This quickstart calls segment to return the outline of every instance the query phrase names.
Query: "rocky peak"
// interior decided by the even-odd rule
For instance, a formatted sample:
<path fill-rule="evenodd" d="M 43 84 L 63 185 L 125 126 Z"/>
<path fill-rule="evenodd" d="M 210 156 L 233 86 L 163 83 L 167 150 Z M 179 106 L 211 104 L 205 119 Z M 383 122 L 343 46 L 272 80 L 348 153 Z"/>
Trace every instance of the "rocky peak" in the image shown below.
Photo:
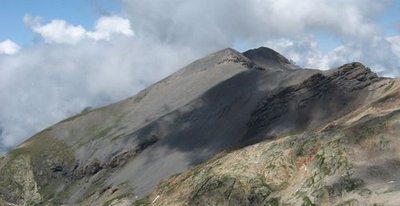
<path fill-rule="evenodd" d="M 217 64 L 232 63 L 238 63 L 243 65 L 249 68 L 253 68 L 254 67 L 254 63 L 249 59 L 245 56 L 239 52 L 231 48 L 227 48 L 225 49 L 220 51 L 216 53 L 217 56 L 218 54 L 220 59 L 217 63 Z"/>
<path fill-rule="evenodd" d="M 380 79 L 377 74 L 371 71 L 370 68 L 366 67 L 366 66 L 359 62 L 355 62 L 351 63 L 345 64 L 331 71 L 332 72 L 329 76 L 333 79 L 335 83 L 343 88 L 346 88 L 352 90 L 356 90 L 361 89 Z"/>
<path fill-rule="evenodd" d="M 260 48 L 248 50 L 242 54 L 257 64 L 267 69 L 279 66 L 281 67 L 284 66 L 291 65 L 290 61 L 286 58 L 277 52 L 272 49 L 265 47 L 260 47 Z M 287 70 L 291 67 L 286 67 Z"/>
<path fill-rule="evenodd" d="M 254 134 L 263 134 L 275 135 L 276 131 L 271 128 L 279 127 L 279 131 L 298 130 L 304 128 L 311 128 L 325 122 L 332 120 L 353 110 L 363 96 L 363 89 L 376 82 L 383 79 L 379 77 L 367 67 L 358 62 L 354 62 L 339 67 L 330 71 L 318 73 L 311 76 L 299 84 L 279 89 L 266 96 L 265 100 L 262 100 L 257 109 L 253 112 L 252 117 L 248 123 L 250 137 Z M 254 141 L 260 141 L 257 136 Z"/>
<path fill-rule="evenodd" d="M 370 68 L 366 67 L 366 66 L 359 62 L 353 62 L 351 63 L 345 64 L 333 70 L 333 74 L 334 76 L 338 76 L 345 75 L 351 77 L 351 78 L 356 77 L 362 77 L 368 79 L 378 78 L 377 74 L 371 71 Z"/>

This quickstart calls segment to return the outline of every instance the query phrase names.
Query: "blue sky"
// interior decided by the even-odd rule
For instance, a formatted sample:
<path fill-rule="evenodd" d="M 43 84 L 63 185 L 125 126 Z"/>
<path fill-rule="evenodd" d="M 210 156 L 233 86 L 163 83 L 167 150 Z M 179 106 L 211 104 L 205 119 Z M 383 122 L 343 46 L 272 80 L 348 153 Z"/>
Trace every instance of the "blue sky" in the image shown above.
<path fill-rule="evenodd" d="M 386 35 L 388 36 L 392 36 L 397 35 L 400 33 L 400 0 L 396 0 L 392 6 L 385 10 L 385 11 L 382 16 L 378 19 L 380 25 L 381 25 L 384 30 Z"/>

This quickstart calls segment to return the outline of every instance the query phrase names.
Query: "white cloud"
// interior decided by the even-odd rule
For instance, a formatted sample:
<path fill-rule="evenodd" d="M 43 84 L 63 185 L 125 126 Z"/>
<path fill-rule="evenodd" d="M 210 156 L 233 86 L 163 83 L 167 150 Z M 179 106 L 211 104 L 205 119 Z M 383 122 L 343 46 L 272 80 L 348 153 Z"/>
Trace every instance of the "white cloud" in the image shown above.
<path fill-rule="evenodd" d="M 104 17 L 103 15 L 97 22 L 95 26 L 95 31 L 93 32 L 88 32 L 88 37 L 96 40 L 100 40 L 104 39 L 109 40 L 112 33 L 113 34 L 122 34 L 126 36 L 131 36 L 134 34 L 131 28 L 129 20 L 116 16 L 110 16 Z"/>
<path fill-rule="evenodd" d="M 399 59 L 400 57 L 400 35 L 398 36 L 392 36 L 387 38 L 387 42 L 388 41 L 391 43 L 392 49 L 394 53 L 398 54 Z"/>
<path fill-rule="evenodd" d="M 278 39 L 267 41 L 264 45 L 268 46 L 288 57 L 298 64 L 304 67 L 322 69 L 327 69 L 337 67 L 347 63 L 356 61 L 361 62 L 368 66 L 380 75 L 393 77 L 400 75 L 400 42 L 398 37 L 383 38 L 374 36 L 367 45 L 356 41 L 350 42 L 340 45 L 327 53 L 320 52 L 319 46 L 315 39 L 311 37 L 293 40 L 285 39 Z"/>
<path fill-rule="evenodd" d="M 33 31 L 38 34 L 48 43 L 75 44 L 85 39 L 100 40 L 110 40 L 111 36 L 114 35 L 119 34 L 127 36 L 132 36 L 133 32 L 130 26 L 129 20 L 123 18 L 118 16 L 104 16 L 100 18 L 97 22 L 95 26 L 94 31 L 88 31 L 80 25 L 72 25 L 64 20 L 58 20 L 60 19 L 53 20 L 48 23 L 43 25 L 40 17 L 33 17 L 29 15 L 25 15 L 24 20 L 25 23 L 32 28 Z"/>
<path fill-rule="evenodd" d="M 314 68 L 325 69 L 329 68 L 326 62 L 323 61 L 323 54 L 319 50 L 317 42 L 313 38 L 309 37 L 308 38 L 298 39 L 296 41 L 283 38 L 270 40 L 262 44 L 273 49 L 277 51 L 296 63 L 296 64 L 300 65 L 304 67 L 310 67 Z"/>
<path fill-rule="evenodd" d="M 10 40 L 6 40 L 1 42 L 0 43 L 0 55 L 2 54 L 6 54 L 11 55 L 17 53 L 20 49 L 19 45 L 14 42 Z"/>

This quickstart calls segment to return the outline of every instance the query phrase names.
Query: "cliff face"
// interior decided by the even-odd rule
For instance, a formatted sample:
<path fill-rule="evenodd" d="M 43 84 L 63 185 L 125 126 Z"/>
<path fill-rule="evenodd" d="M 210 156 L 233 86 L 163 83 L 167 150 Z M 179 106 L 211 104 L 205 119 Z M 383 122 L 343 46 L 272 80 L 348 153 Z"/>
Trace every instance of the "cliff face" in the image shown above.
<path fill-rule="evenodd" d="M 302 204 L 340 203 L 346 200 L 370 202 L 397 194 L 396 183 L 390 183 L 390 192 L 381 192 L 386 186 L 378 186 L 388 179 L 395 181 L 392 175 L 396 168 L 397 156 L 388 157 L 397 152 L 397 106 L 399 85 L 397 80 L 381 78 L 359 63 L 351 63 L 329 71 L 300 69 L 281 55 L 268 48 L 259 48 L 242 53 L 229 49 L 219 51 L 193 63 L 128 99 L 105 107 L 85 112 L 65 120 L 39 133 L 0 159 L 0 204 L 88 205 L 145 204 L 176 205 L 263 205 L 283 203 Z M 388 164 L 376 165 L 364 160 L 369 154 L 376 158 Z M 377 176 L 364 170 L 368 167 L 376 168 Z"/>
<path fill-rule="evenodd" d="M 364 103 L 368 94 L 365 88 L 372 84 L 381 80 L 376 74 L 371 72 L 370 69 L 359 63 L 353 63 L 344 65 L 325 74 L 321 73 L 314 74 L 299 84 L 282 88 L 280 88 L 264 98 L 252 114 L 251 118 L 247 125 L 249 126 L 248 135 L 244 137 L 247 141 L 252 139 L 252 136 L 257 136 L 273 135 L 277 133 L 283 133 L 287 131 L 295 131 L 307 129 L 311 129 L 333 120 L 355 109 Z"/>

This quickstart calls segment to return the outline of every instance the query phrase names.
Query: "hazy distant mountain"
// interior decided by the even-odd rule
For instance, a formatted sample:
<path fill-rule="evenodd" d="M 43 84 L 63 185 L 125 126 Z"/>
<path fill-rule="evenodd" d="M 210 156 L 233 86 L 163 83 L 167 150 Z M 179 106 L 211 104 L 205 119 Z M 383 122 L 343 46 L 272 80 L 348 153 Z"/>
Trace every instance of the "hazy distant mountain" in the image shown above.
<path fill-rule="evenodd" d="M 382 204 L 395 205 L 400 202 L 400 155 L 400 115 L 399 80 L 379 77 L 360 63 L 352 63 L 327 71 L 300 68 L 278 53 L 268 48 L 263 47 L 240 53 L 232 49 L 226 49 L 200 59 L 126 100 L 101 108 L 86 111 L 63 121 L 35 135 L 0 159 L 0 205 L 181 205 L 333 205 Z"/>

